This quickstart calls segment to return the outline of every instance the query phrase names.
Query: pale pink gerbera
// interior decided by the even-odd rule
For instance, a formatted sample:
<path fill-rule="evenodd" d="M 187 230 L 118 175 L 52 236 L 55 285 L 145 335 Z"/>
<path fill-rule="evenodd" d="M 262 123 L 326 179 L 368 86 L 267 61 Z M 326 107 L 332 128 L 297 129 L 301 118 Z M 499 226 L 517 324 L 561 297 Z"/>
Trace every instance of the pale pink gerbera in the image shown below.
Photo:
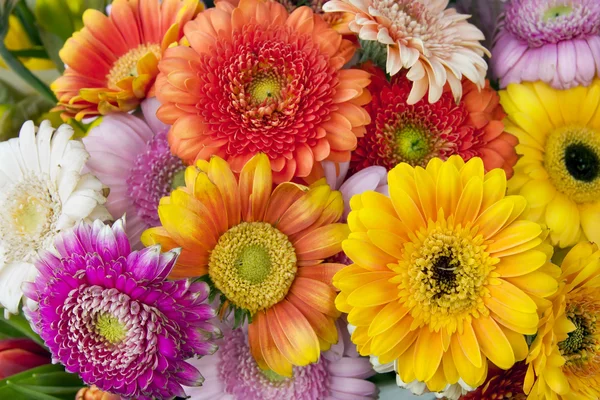
<path fill-rule="evenodd" d="M 500 80 L 500 86 L 504 88 L 511 83 L 543 81 L 557 89 L 564 90 L 578 86 L 589 86 L 596 75 L 600 75 L 600 0 L 512 0 L 507 6 L 492 48 L 492 68 L 494 73 Z"/>
<path fill-rule="evenodd" d="M 387 47 L 386 72 L 393 76 L 403 69 L 408 70 L 407 78 L 414 83 L 407 104 L 414 104 L 424 97 L 429 88 L 428 100 L 432 104 L 442 96 L 444 84 L 448 83 L 456 100 L 460 99 L 462 95 L 461 79 L 464 77 L 476 84 L 479 88 L 484 87 L 487 65 L 482 56 L 489 52 L 478 42 L 484 39 L 484 35 L 478 28 L 466 21 L 468 15 L 459 14 L 454 8 L 446 9 L 449 0 L 332 0 L 324 4 L 323 9 L 328 12 L 347 12 L 355 15 L 355 19 L 349 23 L 349 29 L 358 34 L 364 50 L 369 53 L 376 54 Z"/>

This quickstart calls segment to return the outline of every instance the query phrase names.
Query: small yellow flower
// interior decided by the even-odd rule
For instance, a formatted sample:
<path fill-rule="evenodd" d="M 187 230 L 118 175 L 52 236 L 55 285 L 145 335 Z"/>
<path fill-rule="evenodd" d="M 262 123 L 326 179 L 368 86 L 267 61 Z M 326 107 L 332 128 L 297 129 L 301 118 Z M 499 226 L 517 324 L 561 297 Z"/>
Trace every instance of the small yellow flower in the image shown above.
<path fill-rule="evenodd" d="M 528 350 L 524 335 L 536 333 L 538 323 L 538 306 L 548 302 L 543 299 L 556 292 L 558 270 L 549 261 L 553 248 L 544 241 L 545 233 L 539 224 L 522 218 L 527 203 L 522 196 L 505 196 L 506 176 L 503 170 L 495 169 L 486 174 L 481 158 L 473 158 L 466 163 L 456 155 L 444 162 L 436 158 L 431 160 L 425 169 L 402 163 L 388 173 L 390 198 L 372 191 L 352 197 L 348 223 L 352 234 L 342 244 L 345 254 L 355 263 L 335 274 L 333 284 L 342 291 L 335 300 L 338 310 L 348 313 L 348 322 L 355 327 L 352 338 L 360 354 L 376 356 L 381 364 L 395 361 L 399 377 L 403 382 L 422 381 L 433 391 L 440 391 L 461 379 L 472 388 L 482 384 L 487 374 L 488 359 L 502 369 L 508 369 L 517 361 L 525 359 Z"/>
<path fill-rule="evenodd" d="M 600 80 L 596 79 L 589 87 L 578 87 L 566 90 L 557 90 L 541 82 L 509 85 L 507 89 L 500 92 L 501 103 L 508 114 L 505 130 L 518 138 L 520 143 L 516 149 L 520 157 L 514 169 L 515 174 L 508 184 L 509 194 L 520 194 L 526 198 L 530 207 L 526 215 L 530 219 L 547 225 L 551 232 L 550 236 L 553 244 L 564 248 L 585 240 L 600 242 Z"/>
<path fill-rule="evenodd" d="M 548 308 L 542 317 L 540 327 L 527 359 L 528 367 L 524 388 L 530 399 L 548 400 L 552 399 L 571 400 L 594 400 L 600 398 L 600 251 L 597 244 L 583 242 L 576 245 L 567 255 L 562 263 L 561 286 L 558 292 L 552 298 L 552 307 Z"/>

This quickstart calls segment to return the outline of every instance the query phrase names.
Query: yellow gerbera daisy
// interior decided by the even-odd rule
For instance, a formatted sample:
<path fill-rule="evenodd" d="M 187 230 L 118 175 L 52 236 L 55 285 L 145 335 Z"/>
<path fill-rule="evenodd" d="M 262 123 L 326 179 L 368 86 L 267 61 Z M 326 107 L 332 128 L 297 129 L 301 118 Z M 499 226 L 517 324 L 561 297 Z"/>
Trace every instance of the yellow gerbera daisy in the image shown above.
<path fill-rule="evenodd" d="M 583 242 L 576 245 L 567 255 L 562 263 L 561 288 L 552 298 L 552 307 L 547 310 L 541 320 L 540 327 L 527 359 L 528 367 L 524 388 L 530 399 L 597 400 L 600 396 L 600 251 L 597 244 Z"/>
<path fill-rule="evenodd" d="M 506 90 L 500 92 L 501 102 L 508 116 L 505 122 L 505 130 L 518 138 L 520 142 L 516 149 L 521 157 L 514 169 L 515 173 L 508 185 L 509 194 L 520 194 L 526 198 L 530 207 L 527 213 L 527 218 L 547 225 L 550 229 L 552 244 L 567 248 L 585 239 L 600 243 L 600 80 L 596 79 L 589 87 L 577 87 L 566 90 L 557 90 L 541 82 L 509 85 Z"/>
<path fill-rule="evenodd" d="M 212 284 L 219 290 L 226 309 L 229 304 L 235 309 L 236 319 L 241 315 L 252 318 L 247 331 L 251 352 L 260 367 L 283 376 L 292 376 L 292 365 L 302 366 L 317 361 L 321 352 L 329 349 L 338 339 L 335 321 L 340 314 L 334 303 L 336 291 L 331 283 L 333 275 L 345 265 L 322 262 L 341 251 L 341 243 L 349 234 L 347 224 L 337 223 L 343 213 L 343 200 L 340 192 L 331 190 L 323 179 L 308 187 L 287 182 L 273 188 L 270 162 L 266 154 L 257 154 L 242 167 L 239 178 L 235 177 L 229 165 L 221 158 L 214 156 L 209 161 L 200 161 L 185 170 L 185 184 L 160 201 L 158 212 L 162 226 L 145 231 L 141 239 L 145 245 L 161 244 L 164 250 L 181 247 L 181 254 L 172 273 L 173 278 L 208 276 Z"/>
<path fill-rule="evenodd" d="M 424 381 L 431 391 L 441 391 L 448 384 L 456 384 L 460 378 L 471 387 L 479 386 L 486 378 L 488 359 L 500 368 L 508 369 L 517 361 L 525 359 L 528 350 L 524 335 L 536 333 L 538 324 L 538 304 L 548 303 L 543 299 L 557 291 L 556 268 L 549 261 L 553 248 L 543 240 L 545 235 L 541 225 L 521 217 L 527 203 L 522 196 L 505 196 L 506 179 L 504 170 L 495 169 L 486 174 L 481 158 L 473 158 L 466 163 L 457 155 L 444 162 L 437 158 L 430 161 L 425 169 L 402 163 L 388 173 L 390 198 L 372 191 L 352 197 L 348 222 L 351 233 L 342 245 L 346 255 L 355 263 L 335 274 L 333 284 L 342 291 L 336 299 L 337 309 L 349 313 L 348 322 L 356 327 L 351 338 L 361 354 L 376 356 L 381 364 L 395 361 L 399 377 L 403 382 Z"/>

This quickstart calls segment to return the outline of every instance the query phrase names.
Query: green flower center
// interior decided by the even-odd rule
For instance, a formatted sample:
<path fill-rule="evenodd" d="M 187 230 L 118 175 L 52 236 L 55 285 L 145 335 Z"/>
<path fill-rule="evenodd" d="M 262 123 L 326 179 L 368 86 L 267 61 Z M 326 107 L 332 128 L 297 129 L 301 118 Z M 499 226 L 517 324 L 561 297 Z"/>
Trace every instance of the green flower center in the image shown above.
<path fill-rule="evenodd" d="M 184 168 L 179 171 L 175 173 L 171 182 L 171 188 L 174 190 L 178 188 L 179 187 L 185 186 L 185 168 Z"/>
<path fill-rule="evenodd" d="M 569 15 L 571 14 L 573 10 L 572 6 L 568 5 L 564 4 L 566 5 L 559 5 L 552 7 L 545 12 L 542 18 L 544 22 L 559 18 L 563 16 Z"/>
<path fill-rule="evenodd" d="M 562 355 L 566 361 L 566 365 L 573 365 L 582 366 L 588 362 L 596 359 L 600 354 L 600 341 L 597 330 L 597 314 L 593 309 L 590 313 L 585 307 L 571 305 L 567 306 L 566 313 L 569 320 L 575 325 L 576 329 L 568 333 L 568 337 L 558 344 L 560 350 Z"/>
<path fill-rule="evenodd" d="M 98 316 L 95 326 L 98 334 L 112 344 L 116 344 L 120 342 L 125 338 L 127 334 L 127 330 L 124 324 L 120 322 L 118 318 L 112 315 L 104 313 Z"/>
<path fill-rule="evenodd" d="M 260 370 L 264 377 L 266 377 L 270 382 L 274 383 L 278 383 L 286 381 L 290 379 L 290 378 L 282 376 L 271 370 L 262 370 L 263 369 Z"/>
<path fill-rule="evenodd" d="M 398 151 L 403 158 L 411 162 L 418 162 L 429 154 L 431 147 L 429 143 L 427 132 L 420 128 L 413 126 L 406 126 L 396 133 L 396 142 Z"/>
<path fill-rule="evenodd" d="M 282 87 L 281 83 L 276 74 L 267 72 L 261 72 L 255 76 L 250 84 L 249 92 L 253 100 L 254 100 L 258 103 L 262 103 L 266 100 L 279 97 L 281 93 Z"/>
<path fill-rule="evenodd" d="M 263 282 L 269 274 L 271 270 L 271 259 L 266 249 L 259 245 L 250 245 L 242 250 L 236 261 L 239 276 L 249 282 L 256 284 Z"/>

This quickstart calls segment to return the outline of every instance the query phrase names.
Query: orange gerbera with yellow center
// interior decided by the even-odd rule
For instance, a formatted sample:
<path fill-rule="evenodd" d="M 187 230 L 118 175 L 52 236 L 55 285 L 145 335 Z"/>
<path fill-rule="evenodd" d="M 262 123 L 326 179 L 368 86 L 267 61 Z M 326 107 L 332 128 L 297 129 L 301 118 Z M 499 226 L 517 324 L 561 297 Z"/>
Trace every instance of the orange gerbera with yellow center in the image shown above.
<path fill-rule="evenodd" d="M 117 0 L 113 3 L 109 17 L 94 9 L 86 10 L 83 16 L 84 28 L 69 38 L 59 54 L 67 68 L 62 77 L 58 78 L 51 86 L 58 99 L 56 110 L 63 111 L 62 115 L 63 119 L 74 118 L 80 120 L 85 117 L 120 111 L 126 112 L 135 109 L 151 89 L 158 74 L 158 62 L 163 52 L 170 44 L 179 40 L 183 34 L 183 26 L 195 16 L 204 7 L 202 2 L 198 0 Z"/>
<path fill-rule="evenodd" d="M 278 183 L 309 176 L 315 166 L 325 159 L 337 162 L 350 161 L 350 152 L 356 148 L 357 137 L 363 135 L 371 117 L 362 107 L 370 101 L 368 72 L 354 69 L 342 69 L 356 51 L 354 45 L 307 7 L 300 7 L 289 13 L 282 4 L 261 0 L 241 0 L 237 7 L 226 1 L 218 2 L 216 6 L 201 13 L 185 27 L 185 36 L 191 47 L 181 46 L 168 49 L 159 64 L 160 74 L 157 79 L 157 97 L 162 104 L 157 113 L 158 118 L 172 126 L 168 137 L 172 152 L 188 163 L 215 155 L 226 159 L 236 174 L 254 154 L 265 153 L 271 161 L 274 181 Z"/>
<path fill-rule="evenodd" d="M 400 164 L 388 173 L 390 198 L 372 191 L 352 197 L 348 223 L 352 234 L 343 243 L 344 252 L 354 263 L 335 274 L 333 284 L 342 291 L 335 300 L 338 310 L 349 313 L 348 320 L 354 327 L 352 339 L 361 354 L 376 356 L 381 364 L 395 361 L 399 377 L 403 382 L 422 381 L 433 391 L 442 391 L 447 384 L 456 384 L 460 378 L 469 386 L 476 387 L 485 381 L 488 359 L 503 370 L 525 358 L 528 350 L 524 335 L 536 333 L 538 322 L 538 304 L 549 303 L 543 299 L 556 291 L 556 267 L 548 262 L 553 248 L 544 242 L 545 233 L 540 225 L 522 218 L 527 203 L 522 196 L 505 196 L 506 186 L 505 172 L 499 168 L 485 174 L 482 159 L 474 157 L 466 163 L 457 155 L 444 162 L 434 157 L 425 168 Z"/>
<path fill-rule="evenodd" d="M 334 191 L 322 180 L 309 187 L 286 182 L 273 189 L 270 163 L 266 155 L 258 154 L 244 165 L 238 180 L 224 160 L 215 156 L 208 161 L 199 161 L 185 171 L 185 187 L 180 187 L 161 200 L 158 211 L 162 226 L 148 230 L 141 236 L 144 245 L 161 244 L 164 250 L 181 247 L 181 254 L 172 274 L 173 278 L 208 276 L 221 295 L 225 307 L 230 304 L 234 309 L 237 319 L 240 314 L 250 316 L 249 341 L 252 353 L 260 367 L 284 376 L 292 376 L 292 365 L 303 366 L 318 360 L 320 352 L 328 349 L 338 340 L 335 321 L 340 314 L 334 304 L 336 290 L 331 284 L 332 276 L 344 265 L 322 262 L 341 251 L 341 243 L 348 235 L 347 224 L 337 223 L 343 213 L 343 201 L 340 192 Z"/>

